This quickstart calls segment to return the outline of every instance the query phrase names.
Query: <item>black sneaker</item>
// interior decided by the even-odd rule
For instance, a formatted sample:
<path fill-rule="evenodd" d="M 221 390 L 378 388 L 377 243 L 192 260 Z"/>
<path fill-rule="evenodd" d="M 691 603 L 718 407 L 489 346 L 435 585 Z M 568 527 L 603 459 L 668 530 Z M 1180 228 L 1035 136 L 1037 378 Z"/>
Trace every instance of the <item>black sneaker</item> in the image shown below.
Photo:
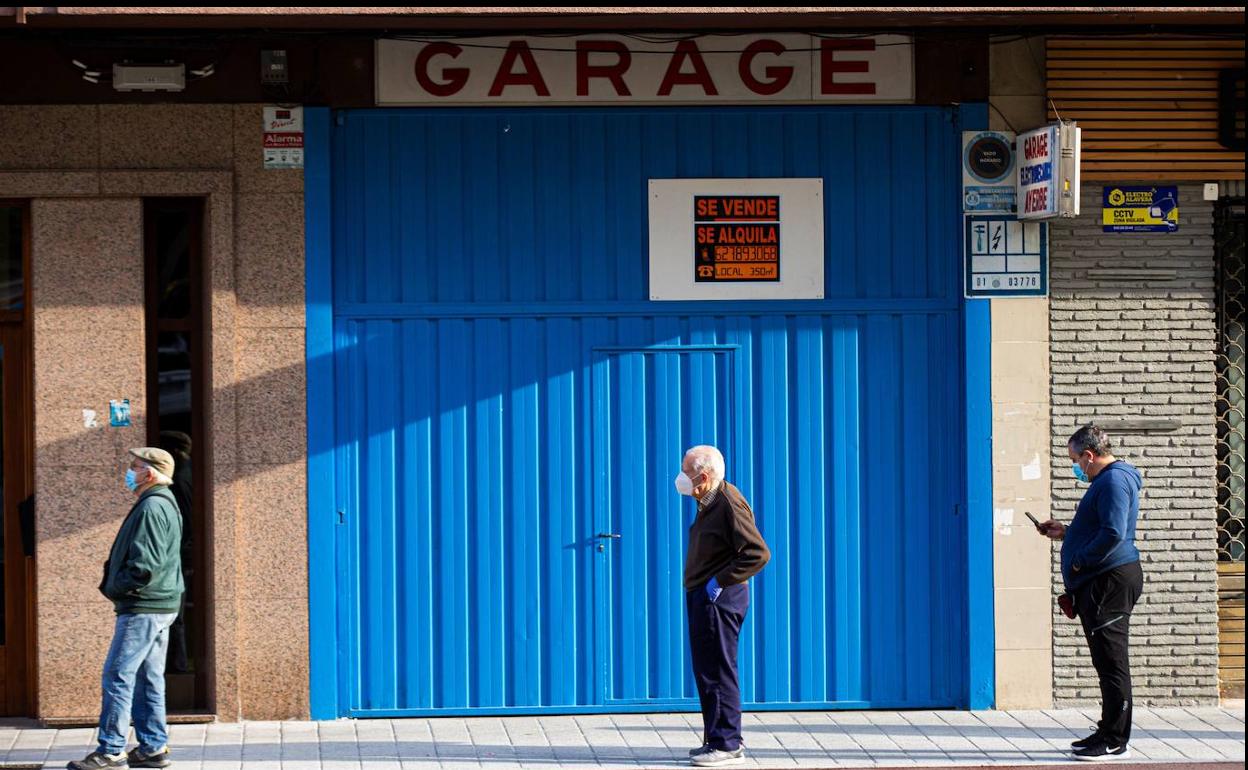
<path fill-rule="evenodd" d="M 1083 749 L 1088 747 L 1101 740 L 1101 736 L 1099 730 L 1083 739 L 1073 741 L 1071 744 L 1072 749 Z"/>
<path fill-rule="evenodd" d="M 167 746 L 157 752 L 150 754 L 145 754 L 138 748 L 131 751 L 128 756 L 129 764 L 129 768 L 167 768 L 172 766 L 171 753 Z"/>
<path fill-rule="evenodd" d="M 117 755 L 109 755 L 98 751 L 94 751 L 82 760 L 71 761 L 67 765 L 67 770 L 99 770 L 105 768 L 129 768 L 127 756 L 123 754 Z"/>
<path fill-rule="evenodd" d="M 1115 761 L 1129 759 L 1131 755 L 1127 745 L 1114 746 L 1102 739 L 1084 748 L 1075 750 L 1073 754 L 1074 758 L 1080 761 L 1096 762 L 1101 761 Z"/>

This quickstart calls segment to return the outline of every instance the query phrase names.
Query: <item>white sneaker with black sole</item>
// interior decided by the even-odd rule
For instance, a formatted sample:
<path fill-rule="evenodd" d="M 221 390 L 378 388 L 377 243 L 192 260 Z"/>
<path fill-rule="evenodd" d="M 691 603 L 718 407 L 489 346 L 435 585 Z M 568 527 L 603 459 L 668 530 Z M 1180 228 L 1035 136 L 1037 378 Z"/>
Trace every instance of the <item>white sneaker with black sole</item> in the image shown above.
<path fill-rule="evenodd" d="M 712 750 L 693 756 L 691 760 L 692 765 L 699 767 L 724 767 L 745 764 L 745 753 L 743 748 L 734 752 L 712 749 Z"/>
<path fill-rule="evenodd" d="M 1078 749 L 1073 752 L 1073 756 L 1076 760 L 1090 762 L 1119 761 L 1131 758 L 1131 754 L 1127 745 L 1117 746 L 1112 745 L 1102 740 L 1094 743 L 1084 748 Z"/>

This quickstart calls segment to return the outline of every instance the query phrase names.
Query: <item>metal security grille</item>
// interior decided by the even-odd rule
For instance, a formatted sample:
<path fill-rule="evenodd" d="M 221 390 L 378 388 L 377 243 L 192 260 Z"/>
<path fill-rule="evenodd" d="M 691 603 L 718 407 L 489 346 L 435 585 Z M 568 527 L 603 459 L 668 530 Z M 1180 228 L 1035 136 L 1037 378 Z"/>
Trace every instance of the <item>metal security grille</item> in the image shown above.
<path fill-rule="evenodd" d="M 1245 322 L 1244 205 L 1241 199 L 1224 201 L 1217 211 L 1218 304 L 1219 338 L 1218 373 L 1218 469 L 1219 687 L 1223 698 L 1240 699 L 1244 698 L 1245 568 Z"/>
<path fill-rule="evenodd" d="M 1245 256 L 1244 207 L 1242 201 L 1237 204 L 1219 206 L 1217 226 L 1219 342 L 1218 369 L 1218 537 L 1220 562 L 1244 563 L 1245 553 Z"/>

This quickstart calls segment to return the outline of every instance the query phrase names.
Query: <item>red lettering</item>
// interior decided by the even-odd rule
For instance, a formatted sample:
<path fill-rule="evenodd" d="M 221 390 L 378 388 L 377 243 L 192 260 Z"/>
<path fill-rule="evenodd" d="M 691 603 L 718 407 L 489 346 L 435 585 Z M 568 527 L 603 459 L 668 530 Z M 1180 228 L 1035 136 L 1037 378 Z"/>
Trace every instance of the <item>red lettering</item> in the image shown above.
<path fill-rule="evenodd" d="M 1027 193 L 1024 212 L 1029 213 L 1044 211 L 1047 209 L 1047 188 L 1039 188 L 1030 191 Z"/>
<path fill-rule="evenodd" d="M 1027 138 L 1024 144 L 1025 154 L 1025 159 L 1030 160 L 1039 157 L 1044 157 L 1048 155 L 1048 133 L 1031 136 Z"/>
<path fill-rule="evenodd" d="M 695 42 L 691 40 L 680 41 L 676 47 L 658 91 L 658 96 L 670 96 L 674 85 L 700 85 L 707 96 L 718 96 L 718 91 L 712 79 L 702 55 Z M 687 58 L 693 66 L 693 73 L 683 73 L 682 69 Z"/>
<path fill-rule="evenodd" d="M 531 50 L 525 41 L 512 41 L 505 51 L 489 93 L 490 98 L 501 96 L 505 87 L 526 85 L 533 88 L 537 96 L 550 97 L 550 92 L 541 74 Z M 524 66 L 521 72 L 512 72 L 517 60 Z"/>
<path fill-rule="evenodd" d="M 746 87 L 754 93 L 761 95 L 773 95 L 784 90 L 791 82 L 794 72 L 792 66 L 769 66 L 764 69 L 765 77 L 769 79 L 763 82 L 755 77 L 752 70 L 753 60 L 760 54 L 782 55 L 786 50 L 782 44 L 776 41 L 764 39 L 750 44 L 742 53 L 739 63 L 739 75 Z"/>
<path fill-rule="evenodd" d="M 593 78 L 608 78 L 617 96 L 630 96 L 631 92 L 623 78 L 631 65 L 632 56 L 626 45 L 617 41 L 577 41 L 576 56 L 577 96 L 589 96 L 589 81 Z M 615 54 L 617 58 L 615 64 L 590 64 L 590 57 L 592 53 Z"/>
<path fill-rule="evenodd" d="M 839 60 L 835 58 L 837 51 L 874 51 L 876 47 L 873 39 L 839 39 L 821 41 L 820 58 L 820 94 L 825 95 L 840 95 L 844 94 L 863 95 L 872 95 L 876 93 L 876 86 L 874 82 L 854 83 L 843 83 L 834 81 L 837 73 L 868 73 L 870 65 L 867 60 Z"/>
<path fill-rule="evenodd" d="M 448 68 L 441 71 L 442 82 L 437 82 L 430 77 L 429 70 L 430 61 L 434 56 L 445 55 L 456 59 L 462 52 L 462 48 L 456 44 L 438 42 L 425 45 L 416 56 L 414 67 L 416 79 L 421 88 L 431 95 L 443 97 L 451 96 L 461 91 L 469 79 L 469 70 L 465 68 Z"/>

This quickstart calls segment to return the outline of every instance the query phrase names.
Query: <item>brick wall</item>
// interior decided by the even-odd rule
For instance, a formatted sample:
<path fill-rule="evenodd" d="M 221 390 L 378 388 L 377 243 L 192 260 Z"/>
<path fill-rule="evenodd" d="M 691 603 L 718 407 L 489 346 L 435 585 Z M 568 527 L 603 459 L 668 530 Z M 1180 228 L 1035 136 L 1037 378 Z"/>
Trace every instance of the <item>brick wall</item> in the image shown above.
<path fill-rule="evenodd" d="M 1086 486 L 1075 483 L 1065 445 L 1070 433 L 1088 421 L 1167 419 L 1178 423 L 1173 431 L 1110 430 L 1119 456 L 1137 465 L 1145 479 L 1138 533 L 1146 584 L 1131 627 L 1135 696 L 1140 705 L 1218 702 L 1215 468 L 1215 330 L 1213 204 L 1202 200 L 1200 185 L 1181 186 L 1180 229 L 1174 234 L 1104 234 L 1100 223 L 1102 186 L 1087 186 L 1080 219 L 1050 223 L 1053 453 L 1053 516 L 1068 522 Z M 1058 704 L 1099 702 L 1099 690 L 1078 622 L 1054 615 L 1054 698 Z M 1059 594 L 1061 583 L 1055 547 L 1053 576 Z"/>

